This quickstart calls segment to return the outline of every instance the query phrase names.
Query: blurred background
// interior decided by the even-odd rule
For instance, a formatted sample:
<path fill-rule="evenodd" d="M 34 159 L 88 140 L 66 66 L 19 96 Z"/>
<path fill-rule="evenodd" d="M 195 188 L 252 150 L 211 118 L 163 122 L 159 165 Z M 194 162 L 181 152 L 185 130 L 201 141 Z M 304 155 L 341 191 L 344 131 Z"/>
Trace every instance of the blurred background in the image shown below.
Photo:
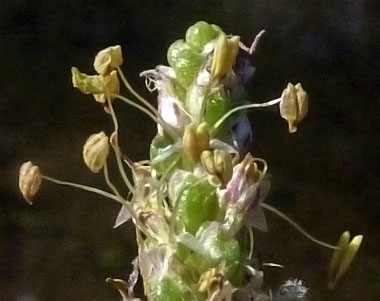
<path fill-rule="evenodd" d="M 106 189 L 101 176 L 92 174 L 82 162 L 82 146 L 89 135 L 102 130 L 110 133 L 112 126 L 111 120 L 91 96 L 87 96 L 72 88 L 70 68 L 75 65 L 83 72 L 92 73 L 93 58 L 100 49 L 119 43 L 123 49 L 125 62 L 122 67 L 132 85 L 154 104 L 155 96 L 148 93 L 138 75 L 140 71 L 166 63 L 166 50 L 173 41 L 183 37 L 187 28 L 198 20 L 218 24 L 228 33 L 239 34 L 247 45 L 262 28 L 267 31 L 253 60 L 257 72 L 248 90 L 254 102 L 260 102 L 278 97 L 288 82 L 301 82 L 310 97 L 310 112 L 295 135 L 288 134 L 287 125 L 276 110 L 263 110 L 250 113 L 255 133 L 255 142 L 251 150 L 254 155 L 267 159 L 272 177 L 272 191 L 267 201 L 292 217 L 318 238 L 335 243 L 343 231 L 364 235 L 364 243 L 351 268 L 333 291 L 327 291 L 327 269 L 332 252 L 311 243 L 276 216 L 267 213 L 269 233 L 257 233 L 257 248 L 263 258 L 285 265 L 285 269 L 267 269 L 268 287 L 275 287 L 290 277 L 303 279 L 310 288 L 311 300 L 380 300 L 380 171 L 380 30 L 380 2 L 375 0 L 294 1 L 274 0 L 168 1 L 138 0 L 88 1 L 78 0 L 54 1 L 0 0 L 0 299 L 21 301 L 58 300 L 119 300 L 118 294 L 103 281 L 107 276 L 127 278 L 132 269 L 131 261 L 136 255 L 134 231 L 130 224 L 112 230 L 120 206 L 98 196 L 44 182 L 33 206 L 26 205 L 18 190 L 18 170 L 21 163 L 30 160 L 39 165 L 44 174 Z M 120 134 L 122 149 L 134 160 L 147 159 L 150 141 L 155 134 L 156 126 L 140 112 L 116 101 L 115 106 L 121 127 Z"/>

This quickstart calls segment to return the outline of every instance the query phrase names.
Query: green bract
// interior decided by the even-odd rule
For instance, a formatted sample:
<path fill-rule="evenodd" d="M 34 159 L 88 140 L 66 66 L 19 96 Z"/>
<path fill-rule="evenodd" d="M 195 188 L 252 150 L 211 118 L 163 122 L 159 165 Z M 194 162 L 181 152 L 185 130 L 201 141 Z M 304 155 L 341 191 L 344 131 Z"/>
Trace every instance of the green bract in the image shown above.
<path fill-rule="evenodd" d="M 189 27 L 186 33 L 186 41 L 195 51 L 202 52 L 205 45 L 211 41 L 216 38 L 221 30 L 218 26 L 214 25 L 211 25 L 203 21 L 200 21 Z"/>
<path fill-rule="evenodd" d="M 195 78 L 204 59 L 203 56 L 197 53 L 183 40 L 178 40 L 170 46 L 168 50 L 167 57 L 169 64 L 175 71 L 178 80 L 181 85 L 186 88 L 190 86 L 193 82 Z"/>

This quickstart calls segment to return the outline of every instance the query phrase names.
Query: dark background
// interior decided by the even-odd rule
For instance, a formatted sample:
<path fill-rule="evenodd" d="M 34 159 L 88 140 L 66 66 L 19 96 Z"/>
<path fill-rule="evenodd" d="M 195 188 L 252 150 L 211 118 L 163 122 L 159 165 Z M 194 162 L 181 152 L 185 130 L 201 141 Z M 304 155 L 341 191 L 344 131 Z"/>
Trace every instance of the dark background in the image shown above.
<path fill-rule="evenodd" d="M 138 75 L 141 71 L 166 62 L 166 50 L 172 41 L 183 37 L 187 28 L 199 19 L 218 24 L 228 33 L 239 34 L 248 45 L 256 33 L 264 27 L 267 31 L 253 60 L 257 70 L 250 88 L 251 101 L 259 102 L 278 97 L 287 83 L 301 81 L 310 98 L 310 111 L 296 135 L 288 135 L 286 122 L 280 118 L 277 111 L 264 110 L 251 113 L 256 135 L 252 153 L 267 159 L 273 179 L 272 192 L 268 201 L 292 217 L 319 238 L 335 243 L 344 229 L 364 236 L 363 245 L 351 268 L 333 291 L 326 290 L 327 270 L 331 252 L 311 243 L 278 218 L 268 213 L 269 233 L 257 235 L 257 248 L 265 258 L 286 265 L 284 270 L 269 270 L 267 276 L 270 285 L 277 285 L 289 277 L 304 279 L 311 290 L 313 300 L 380 300 L 380 172 L 380 98 L 379 94 L 380 64 L 380 2 L 375 0 L 295 1 L 268 0 L 256 1 L 137 1 L 83 1 L 76 0 L 52 1 L 0 0 L 0 300 L 118 300 L 119 296 L 103 282 L 109 276 L 126 278 L 131 270 L 130 262 L 136 254 L 133 231 L 130 224 L 116 230 L 112 228 L 119 206 L 92 194 L 44 183 L 33 207 L 26 204 L 18 191 L 18 168 L 22 162 L 30 160 L 39 165 L 43 173 L 59 178 L 105 188 L 101 176 L 91 174 L 82 161 L 82 145 L 90 134 L 103 130 L 110 132 L 112 124 L 109 118 L 91 96 L 85 96 L 72 88 L 70 66 L 76 66 L 84 72 L 92 73 L 93 58 L 98 51 L 110 45 L 122 44 L 125 62 L 123 68 L 132 85 L 154 103 L 154 95 L 149 95 Z M 155 125 L 141 113 L 120 103 L 115 103 L 121 127 L 121 141 L 124 151 L 134 160 L 147 159 L 149 143 L 155 132 Z"/>

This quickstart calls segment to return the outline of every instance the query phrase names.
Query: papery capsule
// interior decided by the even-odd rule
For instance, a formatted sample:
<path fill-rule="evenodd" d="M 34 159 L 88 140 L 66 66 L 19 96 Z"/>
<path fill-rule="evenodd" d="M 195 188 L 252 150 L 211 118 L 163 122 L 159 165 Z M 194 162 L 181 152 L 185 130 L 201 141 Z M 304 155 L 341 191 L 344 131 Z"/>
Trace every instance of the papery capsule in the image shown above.
<path fill-rule="evenodd" d="M 71 68 L 72 76 L 72 82 L 74 87 L 79 89 L 82 93 L 87 94 L 99 94 L 104 93 L 104 87 L 102 78 L 98 75 L 96 75 L 90 76 L 84 73 L 81 73 L 78 68 L 74 67 Z"/>
<path fill-rule="evenodd" d="M 107 74 L 122 64 L 123 60 L 121 46 L 119 45 L 115 45 L 117 46 L 112 46 L 104 49 L 102 50 L 96 55 L 94 63 L 94 68 L 99 74 L 103 75 Z"/>
<path fill-rule="evenodd" d="M 19 188 L 23 196 L 27 202 L 31 205 L 33 204 L 32 199 L 38 191 L 40 187 L 42 180 L 41 174 L 38 166 L 34 165 L 31 161 L 29 161 L 22 164 L 19 171 Z"/>
<path fill-rule="evenodd" d="M 117 75 L 117 71 L 114 69 L 111 73 L 104 76 L 100 76 L 103 82 L 104 87 L 104 91 L 106 91 L 110 94 L 110 98 L 111 100 L 115 98 L 116 97 L 111 94 L 119 94 L 120 87 L 120 83 Z M 94 97 L 96 101 L 102 103 L 106 103 L 107 101 L 107 96 L 106 92 L 101 94 L 94 94 Z"/>
<path fill-rule="evenodd" d="M 106 161 L 109 151 L 109 147 L 108 138 L 103 131 L 98 133 L 91 135 L 87 140 L 83 148 L 83 156 L 85 163 L 90 169 L 93 173 L 98 173 L 100 169 L 102 169 Z"/>
<path fill-rule="evenodd" d="M 308 111 L 308 95 L 303 89 L 300 83 L 295 86 L 289 82 L 287 88 L 283 92 L 281 98 L 280 107 L 280 111 L 281 117 L 287 120 L 289 128 L 289 132 L 293 133 L 297 131 L 297 126 L 301 120 L 305 117 Z"/>

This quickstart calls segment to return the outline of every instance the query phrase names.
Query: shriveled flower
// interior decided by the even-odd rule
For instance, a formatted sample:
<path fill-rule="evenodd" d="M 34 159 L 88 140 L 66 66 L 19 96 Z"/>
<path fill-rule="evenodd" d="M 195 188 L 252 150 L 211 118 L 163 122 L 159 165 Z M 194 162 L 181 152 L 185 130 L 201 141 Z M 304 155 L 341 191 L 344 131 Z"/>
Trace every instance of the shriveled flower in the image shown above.
<path fill-rule="evenodd" d="M 289 128 L 289 132 L 293 133 L 297 131 L 297 126 L 301 120 L 305 117 L 308 111 L 308 95 L 303 89 L 301 84 L 294 85 L 289 82 L 287 88 L 283 92 L 281 98 L 280 107 L 280 111 L 281 117 L 287 120 Z"/>
<path fill-rule="evenodd" d="M 29 161 L 22 164 L 19 171 L 19 188 L 23 196 L 27 202 L 31 205 L 33 204 L 32 199 L 38 191 L 40 187 L 42 180 L 41 174 L 38 166 L 34 165 L 31 161 Z"/>
<path fill-rule="evenodd" d="M 81 73 L 78 68 L 74 67 L 71 68 L 72 76 L 72 82 L 74 87 L 79 89 L 82 93 L 87 94 L 100 94 L 104 93 L 104 89 L 103 80 L 101 76 L 97 75 L 93 75 L 91 76 L 84 73 Z"/>
<path fill-rule="evenodd" d="M 104 76 L 100 76 L 103 82 L 104 89 L 105 90 L 103 91 L 109 93 L 110 97 L 111 100 L 115 98 L 116 97 L 111 94 L 119 94 L 120 88 L 120 83 L 117 75 L 117 71 L 113 70 L 111 73 Z M 94 97 L 96 101 L 104 104 L 107 102 L 107 94 L 105 93 L 101 93 L 103 94 L 94 94 Z"/>
<path fill-rule="evenodd" d="M 226 209 L 226 213 L 224 223 L 225 227 L 228 228 L 231 233 L 236 233 L 244 223 L 264 231 L 267 229 L 265 217 L 261 207 L 258 205 L 264 201 L 269 190 L 270 184 L 268 177 L 265 176 L 266 170 L 260 171 L 258 168 L 254 158 L 248 153 L 242 161 L 234 167 L 233 174 L 225 189 L 219 191 L 220 198 L 222 203 L 221 206 Z"/>
<path fill-rule="evenodd" d="M 117 67 L 121 65 L 123 61 L 121 46 L 119 45 L 115 45 L 117 46 L 111 46 L 106 48 L 102 50 L 96 55 L 94 63 L 94 68 L 97 72 L 98 73 L 102 75 L 105 75 L 109 73 Z"/>
<path fill-rule="evenodd" d="M 284 301 L 301 300 L 306 301 L 307 299 L 308 288 L 306 287 L 305 286 L 302 280 L 293 279 L 289 279 L 291 280 L 288 280 L 281 286 L 279 290 L 275 296 L 275 301 Z"/>
<path fill-rule="evenodd" d="M 108 138 L 102 130 L 100 133 L 94 134 L 89 137 L 84 145 L 83 150 L 83 156 L 85 163 L 90 169 L 94 173 L 98 173 L 103 167 L 106 161 L 107 157 L 109 153 L 109 147 Z"/>

